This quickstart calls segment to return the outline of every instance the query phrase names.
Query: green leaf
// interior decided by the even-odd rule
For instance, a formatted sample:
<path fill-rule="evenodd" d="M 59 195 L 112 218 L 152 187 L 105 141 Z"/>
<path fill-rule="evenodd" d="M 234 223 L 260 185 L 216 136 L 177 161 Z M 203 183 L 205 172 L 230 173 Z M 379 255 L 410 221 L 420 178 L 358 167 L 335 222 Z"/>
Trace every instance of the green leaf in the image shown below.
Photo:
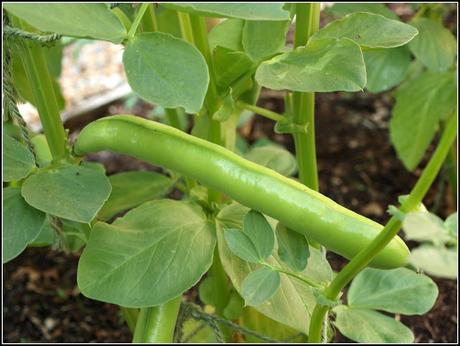
<path fill-rule="evenodd" d="M 119 213 L 137 206 L 147 201 L 165 196 L 172 188 L 174 181 L 167 177 L 159 173 L 143 171 L 135 171 L 131 172 L 124 172 L 108 176 L 112 189 L 110 196 L 98 214 L 98 218 L 102 220 L 108 220 Z"/>
<path fill-rule="evenodd" d="M 252 60 L 258 62 L 271 57 L 275 54 L 284 51 L 286 36 L 291 21 L 245 21 L 242 36 L 242 44 L 245 52 L 250 56 Z"/>
<path fill-rule="evenodd" d="M 341 17 L 351 13 L 358 12 L 367 12 L 372 13 L 379 14 L 388 18 L 391 19 L 397 20 L 399 17 L 384 4 L 378 3 L 334 3 L 334 6 L 328 7 L 325 11 L 337 17 Z"/>
<path fill-rule="evenodd" d="M 263 267 L 251 273 L 246 277 L 242 283 L 241 289 L 241 293 L 246 305 L 253 306 L 257 306 L 261 304 L 273 296 L 279 287 L 280 285 L 280 274 L 277 272 L 265 267 Z"/>
<path fill-rule="evenodd" d="M 29 246 L 34 246 L 39 247 L 52 245 L 55 241 L 56 235 L 55 231 L 52 227 L 50 223 L 49 217 L 46 217 L 40 229 L 39 233 L 36 238 L 33 239 L 29 244 Z"/>
<path fill-rule="evenodd" d="M 22 197 L 20 188 L 6 187 L 3 191 L 3 264 L 18 256 L 27 246 L 30 242 L 34 240 L 39 234 L 46 215 L 26 203 Z"/>
<path fill-rule="evenodd" d="M 370 268 L 366 268 L 353 280 L 347 297 L 349 306 L 353 308 L 368 309 L 376 309 L 394 313 L 399 313 L 407 315 L 421 315 L 429 311 L 435 302 L 438 294 L 438 290 L 436 284 L 428 277 L 405 268 L 399 268 L 391 270 L 382 270 Z"/>
<path fill-rule="evenodd" d="M 333 21 L 313 35 L 310 39 L 310 41 L 335 38 L 336 39 L 347 38 L 354 41 L 362 47 L 373 48 L 391 48 L 401 46 L 412 40 L 418 33 L 417 29 L 409 25 L 396 20 L 389 19 L 381 15 L 369 13 L 352 13 L 338 20 Z"/>
<path fill-rule="evenodd" d="M 225 308 L 223 312 L 223 316 L 227 319 L 232 320 L 238 319 L 241 315 L 243 311 L 244 305 L 244 299 L 235 291 L 233 289 L 230 295 L 229 301 Z"/>
<path fill-rule="evenodd" d="M 458 216 L 457 212 L 455 212 L 448 216 L 444 223 L 445 226 L 449 231 L 452 236 L 457 237 L 458 231 L 458 221 L 457 223 Z"/>
<path fill-rule="evenodd" d="M 209 45 L 212 52 L 217 46 L 219 46 L 235 51 L 243 51 L 242 40 L 242 36 L 243 28 L 245 21 L 238 19 L 226 19 L 212 28 L 212 29 L 209 33 Z"/>
<path fill-rule="evenodd" d="M 245 53 L 228 49 L 217 45 L 213 52 L 213 64 L 216 77 L 216 83 L 219 88 L 223 90 L 227 88 L 241 76 L 250 70 L 253 64 L 250 58 Z"/>
<path fill-rule="evenodd" d="M 251 307 L 248 306 L 244 308 L 242 316 L 240 318 L 240 325 L 259 332 L 260 333 L 276 340 L 283 340 L 288 339 L 290 343 L 307 343 L 307 337 L 303 334 L 301 335 L 295 330 L 274 320 L 267 317 Z M 262 339 L 246 334 L 244 340 L 248 343 L 261 343 Z M 295 335 L 299 336 L 294 337 Z"/>
<path fill-rule="evenodd" d="M 275 238 L 273 230 L 271 226 L 267 221 L 263 214 L 254 210 L 250 210 L 244 217 L 243 224 L 244 224 L 243 229 L 245 234 L 247 235 L 254 245 L 260 259 L 263 260 L 270 256 L 273 251 L 275 242 Z"/>
<path fill-rule="evenodd" d="M 439 120 L 444 118 L 451 114 L 456 104 L 456 85 L 454 73 L 443 73 L 425 72 L 418 77 L 403 84 L 396 94 L 396 102 L 392 112 L 392 117 L 390 121 L 390 137 L 399 157 L 409 171 L 416 168 L 433 138 L 437 128 Z"/>
<path fill-rule="evenodd" d="M 78 166 L 66 166 L 54 169 L 42 170 L 26 179 L 22 187 L 22 195 L 27 202 L 32 206 L 42 211 L 56 216 L 75 221 L 85 223 L 89 223 L 96 215 L 110 195 L 111 187 L 108 178 L 101 172 L 89 168 Z"/>
<path fill-rule="evenodd" d="M 300 332 L 304 332 L 308 329 L 310 320 L 310 315 L 316 303 L 312 288 L 300 281 L 294 278 L 281 274 L 280 287 L 274 295 L 264 303 L 256 307 L 258 311 L 272 319 L 291 327 Z M 243 225 L 243 218 L 249 209 L 236 203 L 225 207 L 220 211 L 216 220 L 217 224 L 217 233 L 219 250 L 219 254 L 224 268 L 236 290 L 241 294 L 241 284 L 248 274 L 258 268 L 258 264 L 252 264 L 242 260 L 232 254 L 225 241 L 224 234 L 228 228 L 242 229 Z M 318 282 L 323 282 L 331 280 L 332 275 L 332 271 L 328 263 L 320 251 L 311 248 L 309 261 L 307 267 L 301 274 Z M 284 266 L 275 252 L 266 261 L 268 264 L 279 267 Z M 270 218 L 267 219 L 274 228 L 276 225 L 277 221 Z"/>
<path fill-rule="evenodd" d="M 255 263 L 261 262 L 259 255 L 255 246 L 250 239 L 247 234 L 237 229 L 227 229 L 224 233 L 225 240 L 229 248 L 233 253 L 240 258 L 248 262 Z"/>
<path fill-rule="evenodd" d="M 219 256 L 214 255 L 213 259 L 213 263 L 207 273 L 206 278 L 201 281 L 198 290 L 200 301 L 207 305 L 211 305 L 214 306 L 217 314 L 222 314 L 228 304 L 231 297 L 231 289 L 229 286 L 227 277 L 221 265 Z"/>
<path fill-rule="evenodd" d="M 277 237 L 278 243 L 278 254 L 281 260 L 289 266 L 293 270 L 298 272 L 302 271 L 306 268 L 310 254 L 308 242 L 306 238 L 302 235 L 289 229 L 282 224 L 278 223 L 276 230 Z"/>
<path fill-rule="evenodd" d="M 406 47 L 399 47 L 388 49 L 382 48 L 367 50 L 363 52 L 364 60 L 366 65 L 367 75 L 367 80 L 366 89 L 373 93 L 385 91 L 397 85 L 402 81 L 403 81 L 409 68 L 411 61 L 410 53 Z"/>
<path fill-rule="evenodd" d="M 27 176 L 32 171 L 35 166 L 35 160 L 33 154 L 29 151 L 25 145 L 8 135 L 4 134 L 3 136 L 3 181 L 7 182 L 15 180 L 19 180 Z"/>
<path fill-rule="evenodd" d="M 177 39 L 169 34 L 157 32 L 138 34 L 128 43 L 123 56 L 123 62 L 128 81 L 133 90 L 140 96 L 149 102 L 168 108 L 184 107 L 187 113 L 197 113 L 203 104 L 209 81 L 208 69 L 205 60 L 199 51 L 193 46 L 181 39 Z"/>
<path fill-rule="evenodd" d="M 278 146 L 272 145 L 268 145 L 264 146 L 252 148 L 243 156 L 247 159 L 253 162 L 257 163 L 266 167 L 274 170 L 283 175 L 287 176 L 291 176 L 297 172 L 297 162 L 294 156 L 290 152 L 285 149 Z"/>
<path fill-rule="evenodd" d="M 202 321 L 193 318 L 189 318 L 184 322 L 183 327 L 183 336 L 182 343 L 190 343 L 194 344 L 201 343 L 217 343 L 216 339 L 215 334 L 213 330 L 209 325 Z"/>
<path fill-rule="evenodd" d="M 178 17 L 177 12 L 163 7 L 158 7 L 160 8 L 155 8 L 155 14 L 158 26 L 162 31 L 170 34 L 178 38 L 182 38 L 182 35 L 180 27 L 180 23 Z"/>
<path fill-rule="evenodd" d="M 421 269 L 429 275 L 439 277 L 451 279 L 456 279 L 458 271 L 458 258 L 457 249 L 453 248 L 438 247 L 430 245 L 422 245 L 412 250 L 408 261 L 417 268 Z"/>
<path fill-rule="evenodd" d="M 83 294 L 90 298 L 127 307 L 146 307 L 159 305 L 181 294 L 196 284 L 211 265 L 216 240 L 213 227 L 201 210 L 195 205 L 173 200 L 155 200 L 146 203 L 130 211 L 123 217 L 116 220 L 112 225 L 100 222 L 94 225 L 87 245 L 79 261 L 77 277 L 78 285 Z"/>
<path fill-rule="evenodd" d="M 213 115 L 212 118 L 220 122 L 224 122 L 230 119 L 235 110 L 235 104 L 232 93 L 232 89 L 230 88 L 229 92 L 225 96 L 221 97 L 222 102 L 220 107 L 218 109 Z"/>
<path fill-rule="evenodd" d="M 337 315 L 334 324 L 339 329 L 342 334 L 351 339 L 360 343 L 412 343 L 414 340 L 414 336 L 411 330 L 403 324 L 395 319 L 372 310 L 362 309 L 356 309 L 341 305 L 335 308 L 334 311 Z"/>
<path fill-rule="evenodd" d="M 357 91 L 362 90 L 366 83 L 366 74 L 364 62 L 361 50 L 357 44 L 347 38 L 338 40 L 332 39 L 318 40 L 311 42 L 306 47 L 299 47 L 290 52 L 282 54 L 260 64 L 256 73 L 256 79 L 259 84 L 268 88 L 276 90 L 288 89 L 293 91 L 308 92 Z"/>
<path fill-rule="evenodd" d="M 456 40 L 452 33 L 448 29 L 444 28 L 442 24 L 436 21 L 426 18 L 419 17 L 412 20 L 410 23 L 419 30 L 419 35 L 410 42 L 409 47 L 415 57 L 431 70 L 436 71 L 445 71 L 449 69 L 454 62 L 457 50 Z"/>
<path fill-rule="evenodd" d="M 428 241 L 436 245 L 441 245 L 451 240 L 451 236 L 446 228 L 445 228 L 443 220 L 434 214 L 425 211 L 409 212 L 404 218 L 402 226 L 407 239 L 421 242 Z"/>
<path fill-rule="evenodd" d="M 4 6 L 6 10 L 40 30 L 44 32 L 58 33 L 62 35 L 80 37 L 85 37 L 110 41 L 116 43 L 121 43 L 126 35 L 126 30 L 115 14 L 111 12 L 105 4 L 101 3 L 36 3 L 32 4 L 20 3 L 9 3 Z"/>
<path fill-rule="evenodd" d="M 250 20 L 289 20 L 289 12 L 285 11 L 282 3 L 188 3 L 184 4 L 174 3 L 163 3 L 162 6 L 180 11 L 187 12 L 199 15 L 213 17 L 221 17 L 238 18 Z"/>

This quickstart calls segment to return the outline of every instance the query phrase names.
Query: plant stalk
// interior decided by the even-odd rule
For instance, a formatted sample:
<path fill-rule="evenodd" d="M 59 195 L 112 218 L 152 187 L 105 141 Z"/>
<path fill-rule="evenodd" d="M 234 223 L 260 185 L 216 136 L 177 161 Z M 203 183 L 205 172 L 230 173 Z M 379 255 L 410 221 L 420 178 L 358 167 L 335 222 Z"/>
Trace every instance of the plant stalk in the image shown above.
<path fill-rule="evenodd" d="M 173 341 L 175 327 L 180 305 L 182 300 L 182 296 L 179 296 L 159 306 L 145 308 L 141 308 L 138 316 L 132 343 L 172 343 Z"/>
<path fill-rule="evenodd" d="M 285 117 L 275 112 L 268 110 L 264 108 L 249 104 L 242 101 L 237 101 L 237 105 L 242 108 L 248 110 L 272 120 L 277 121 L 281 121 L 286 118 Z"/>
<path fill-rule="evenodd" d="M 139 26 L 141 22 L 143 17 L 149 6 L 149 3 L 142 3 L 137 13 L 133 23 L 130 28 L 129 32 L 128 33 L 128 38 L 133 38 L 136 33 Z"/>
<path fill-rule="evenodd" d="M 146 11 L 145 14 L 142 19 L 142 27 L 144 32 L 154 32 L 158 31 L 158 22 L 155 14 L 154 5 L 151 3 Z"/>
<path fill-rule="evenodd" d="M 324 294 L 328 299 L 335 300 L 346 285 L 363 269 L 367 266 L 370 262 L 394 237 L 399 231 L 401 227 L 401 222 L 396 216 L 392 216 L 384 228 L 374 239 L 371 243 L 354 257 L 334 279 L 326 289 Z M 435 151 L 428 164 L 408 197 L 400 208 L 401 212 L 406 213 L 416 208 L 423 199 L 438 174 L 445 159 L 456 138 L 457 124 L 457 114 L 453 114 L 448 121 Z M 321 338 L 321 330 L 328 307 L 317 304 L 314 309 L 310 322 L 309 337 L 309 342 L 316 343 L 320 342 Z"/>

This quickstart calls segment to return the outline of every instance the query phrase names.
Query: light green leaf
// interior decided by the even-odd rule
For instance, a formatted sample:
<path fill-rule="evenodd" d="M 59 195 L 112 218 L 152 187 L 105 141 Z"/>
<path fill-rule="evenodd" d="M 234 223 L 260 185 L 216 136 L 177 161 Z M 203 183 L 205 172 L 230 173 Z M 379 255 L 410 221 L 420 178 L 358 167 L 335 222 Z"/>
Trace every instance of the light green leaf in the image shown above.
<path fill-rule="evenodd" d="M 424 72 L 418 77 L 403 84 L 396 94 L 396 102 L 392 112 L 392 117 L 390 121 L 390 137 L 399 157 L 402 161 L 408 170 L 414 170 L 419 163 L 432 140 L 437 129 L 439 120 L 448 116 L 453 110 L 456 104 L 456 85 L 454 73 L 444 73 Z"/>
<path fill-rule="evenodd" d="M 288 89 L 293 91 L 310 92 L 355 91 L 362 90 L 366 83 L 366 74 L 364 62 L 361 50 L 357 44 L 347 38 L 338 40 L 334 39 L 316 40 L 304 47 L 300 47 L 290 52 L 279 55 L 259 65 L 256 74 L 256 79 L 259 84 L 268 88 L 276 90 Z"/>
<path fill-rule="evenodd" d="M 128 43 L 123 56 L 123 62 L 128 81 L 133 90 L 140 96 L 148 101 L 166 108 L 184 107 L 187 113 L 197 113 L 203 104 L 209 81 L 209 76 L 206 63 L 200 52 L 193 46 L 181 39 L 177 39 L 169 34 L 156 32 L 154 33 L 144 33 L 137 35 Z"/>
<path fill-rule="evenodd" d="M 453 63 L 456 55 L 457 49 L 456 39 L 448 29 L 444 28 L 442 24 L 436 21 L 426 18 L 419 17 L 414 19 L 409 23 L 419 30 L 419 35 L 409 44 L 409 48 L 418 60 L 431 70 L 436 71 L 447 71 Z"/>
<path fill-rule="evenodd" d="M 209 39 L 209 45 L 212 52 L 217 46 L 219 46 L 235 51 L 243 51 L 242 40 L 242 36 L 244 21 L 239 19 L 226 19 L 220 23 L 215 26 L 210 32 L 208 37 Z"/>
<path fill-rule="evenodd" d="M 272 297 L 264 303 L 256 307 L 258 311 L 272 319 L 291 327 L 298 331 L 303 332 L 308 329 L 311 314 L 316 303 L 312 288 L 300 281 L 291 277 L 281 274 L 280 287 Z M 249 263 L 241 260 L 231 253 L 224 239 L 224 235 L 227 229 L 232 228 L 242 229 L 243 225 L 243 218 L 249 209 L 234 202 L 220 211 L 217 218 L 217 230 L 219 253 L 224 269 L 229 276 L 236 290 L 241 294 L 241 285 L 243 281 L 249 273 L 257 269 L 258 265 Z M 301 274 L 318 282 L 323 282 L 331 280 L 332 274 L 332 270 L 322 254 L 317 249 L 310 248 L 311 255 L 307 267 Z M 266 262 L 273 266 L 282 267 L 283 265 L 276 253 L 273 253 L 272 257 L 268 258 Z M 277 221 L 270 218 L 267 219 L 274 228 L 276 225 Z"/>
<path fill-rule="evenodd" d="M 75 221 L 85 223 L 89 223 L 96 215 L 110 195 L 111 187 L 108 178 L 101 172 L 89 168 L 78 166 L 67 166 L 54 169 L 42 170 L 26 179 L 22 187 L 21 193 L 25 200 L 32 206 L 42 211 L 56 216 Z"/>
<path fill-rule="evenodd" d="M 285 11 L 282 3 L 186 3 L 182 4 L 178 3 L 163 3 L 162 6 L 199 15 L 213 17 L 221 17 L 238 18 L 250 20 L 289 20 L 289 12 Z"/>
<path fill-rule="evenodd" d="M 228 87 L 242 75 L 250 70 L 253 64 L 250 58 L 245 53 L 228 49 L 217 45 L 213 52 L 213 61 L 216 78 L 216 83 L 219 88 L 223 90 Z"/>
<path fill-rule="evenodd" d="M 398 20 L 398 16 L 392 11 L 384 4 L 380 3 L 334 3 L 334 5 L 325 9 L 326 12 L 331 14 L 337 17 L 341 17 L 351 13 L 358 12 L 367 12 L 372 13 L 379 14 L 386 17 L 390 19 Z"/>
<path fill-rule="evenodd" d="M 373 48 L 391 48 L 401 46 L 412 40 L 418 33 L 417 29 L 409 25 L 396 20 L 389 19 L 381 15 L 369 13 L 352 13 L 338 20 L 333 21 L 313 35 L 310 39 L 310 41 L 335 38 L 336 39 L 347 38 L 354 41 L 362 47 Z"/>
<path fill-rule="evenodd" d="M 289 266 L 293 270 L 299 272 L 304 270 L 307 265 L 309 256 L 310 256 L 309 247 L 307 239 L 302 235 L 289 229 L 282 224 L 278 223 L 276 230 L 277 237 L 278 243 L 278 254 L 281 260 Z"/>
<path fill-rule="evenodd" d="M 27 246 L 30 242 L 36 238 L 40 231 L 46 215 L 26 203 L 22 197 L 20 189 L 13 187 L 5 187 L 3 191 L 3 264 L 18 256 Z"/>
<path fill-rule="evenodd" d="M 283 51 L 285 45 L 286 35 L 289 28 L 290 21 L 245 21 L 242 36 L 242 44 L 245 52 L 250 56 L 252 60 L 258 62 L 271 57 L 275 54 Z"/>
<path fill-rule="evenodd" d="M 366 89 L 373 93 L 385 91 L 399 84 L 405 77 L 410 65 L 411 61 L 410 53 L 406 47 L 398 47 L 389 49 L 382 48 L 366 50 L 363 54 L 367 72 L 367 80 Z"/>
<path fill-rule="evenodd" d="M 231 252 L 240 258 L 248 262 L 254 263 L 258 263 L 262 260 L 259 255 L 255 246 L 247 234 L 237 229 L 227 229 L 224 233 L 225 240 Z"/>
<path fill-rule="evenodd" d="M 274 233 L 272 228 L 264 216 L 264 215 L 254 210 L 250 210 L 244 217 L 243 222 L 243 232 L 247 235 L 254 245 L 258 254 L 260 259 L 264 260 L 272 254 L 275 242 L 275 238 Z"/>
<path fill-rule="evenodd" d="M 297 162 L 294 156 L 290 152 L 285 149 L 278 146 L 272 145 L 266 145 L 259 147 L 252 148 L 246 153 L 245 153 L 244 157 L 249 160 L 274 170 L 281 174 L 287 176 L 291 176 L 297 172 Z"/>
<path fill-rule="evenodd" d="M 458 233 L 458 216 L 457 212 L 455 212 L 448 216 L 444 223 L 445 227 L 448 229 L 451 234 L 452 235 L 456 237 Z"/>
<path fill-rule="evenodd" d="M 184 322 L 183 329 L 183 339 L 180 341 L 183 343 L 191 343 L 195 344 L 206 343 L 217 343 L 216 339 L 215 334 L 213 330 L 209 325 L 204 322 L 197 320 L 193 318 L 189 318 Z"/>
<path fill-rule="evenodd" d="M 408 261 L 417 268 L 421 269 L 429 275 L 439 277 L 451 279 L 456 279 L 458 271 L 458 256 L 456 248 L 451 248 L 439 247 L 428 245 L 422 245 L 412 250 Z"/>
<path fill-rule="evenodd" d="M 35 166 L 35 160 L 33 154 L 28 150 L 26 146 L 12 137 L 4 133 L 3 138 L 3 181 L 7 182 L 15 180 L 19 180 L 27 176 L 32 171 Z"/>
<path fill-rule="evenodd" d="M 240 324 L 245 327 L 255 330 L 264 335 L 277 340 L 283 340 L 288 339 L 290 343 L 306 343 L 308 338 L 304 335 L 301 335 L 295 330 L 287 326 L 273 320 L 260 313 L 252 307 L 248 306 L 244 308 L 242 316 L 240 318 Z M 262 340 L 254 336 L 249 335 L 245 335 L 245 341 L 248 343 L 260 343 Z M 297 337 L 293 336 L 298 335 Z"/>
<path fill-rule="evenodd" d="M 216 240 L 213 227 L 200 208 L 194 205 L 172 200 L 155 200 L 146 203 L 130 211 L 123 217 L 118 219 L 111 225 L 99 222 L 94 225 L 87 245 L 79 261 L 77 277 L 78 285 L 83 294 L 90 298 L 127 307 L 145 307 L 159 305 L 181 294 L 198 282 L 201 277 L 210 267 Z"/>
<path fill-rule="evenodd" d="M 334 311 L 337 315 L 334 324 L 339 329 L 342 334 L 351 339 L 360 343 L 412 343 L 414 340 L 414 336 L 411 330 L 403 324 L 395 319 L 372 310 L 362 309 L 356 309 L 341 305 L 335 308 Z"/>
<path fill-rule="evenodd" d="M 242 283 L 241 290 L 242 296 L 245 300 L 246 305 L 253 306 L 257 306 L 261 304 L 273 296 L 279 287 L 280 285 L 280 274 L 277 272 L 265 267 L 264 267 L 252 272 L 246 277 Z"/>
<path fill-rule="evenodd" d="M 353 308 L 382 310 L 393 313 L 399 313 L 407 315 L 421 315 L 429 311 L 435 302 L 438 294 L 438 290 L 436 284 L 428 277 L 405 268 L 400 268 L 389 270 L 382 270 L 370 268 L 366 268 L 353 280 L 347 297 L 349 306 Z"/>
<path fill-rule="evenodd" d="M 147 201 L 165 196 L 169 192 L 175 182 L 167 177 L 159 173 L 143 171 L 134 171 L 132 172 L 123 172 L 109 176 L 109 180 L 112 187 L 112 191 L 109 198 L 105 203 L 97 216 L 102 220 L 108 220 L 120 212 L 133 208 Z"/>
<path fill-rule="evenodd" d="M 126 35 L 126 30 L 115 14 L 111 12 L 105 4 L 101 3 L 9 3 L 4 6 L 6 10 L 40 30 L 44 32 L 56 33 L 67 36 L 84 37 L 111 41 L 115 43 L 121 43 Z"/>
<path fill-rule="evenodd" d="M 436 245 L 440 245 L 451 240 L 451 237 L 448 231 L 445 227 L 442 219 L 435 215 L 426 211 L 409 212 L 404 218 L 402 226 L 407 239 L 421 242 L 428 241 Z"/>

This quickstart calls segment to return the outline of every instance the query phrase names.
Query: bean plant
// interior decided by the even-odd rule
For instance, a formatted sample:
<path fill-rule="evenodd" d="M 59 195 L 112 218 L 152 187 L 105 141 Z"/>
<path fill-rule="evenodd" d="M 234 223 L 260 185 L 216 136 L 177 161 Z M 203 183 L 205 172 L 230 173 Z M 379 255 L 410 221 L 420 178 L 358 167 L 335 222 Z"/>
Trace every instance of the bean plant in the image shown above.
<path fill-rule="evenodd" d="M 118 305 L 133 335 L 133 342 L 252 342 L 256 341 L 331 342 L 335 328 L 355 342 L 414 342 L 413 332 L 393 315 L 423 315 L 431 309 L 438 295 L 437 285 L 417 268 L 425 269 L 428 274 L 455 277 L 457 234 L 456 213 L 444 221 L 427 212 L 421 203 L 444 163 L 456 168 L 456 157 L 452 153 L 457 132 L 455 60 L 455 38 L 442 25 L 434 7 L 423 6 L 407 25 L 383 4 L 337 4 L 327 11 L 338 18 L 320 28 L 320 3 L 8 3 L 4 4 L 3 19 L 4 40 L 3 167 L 3 263 L 13 260 L 29 246 L 49 246 L 66 251 L 82 251 L 77 272 L 77 288 L 87 298 Z M 381 92 L 399 85 L 390 125 L 391 139 L 401 160 L 410 171 L 417 167 L 439 128 L 440 138 L 417 182 L 397 206 L 389 206 L 389 220 L 384 226 L 346 208 L 323 195 L 319 190 L 315 142 L 315 92 Z M 58 81 L 63 45 L 75 39 L 101 40 L 123 45 L 123 64 L 128 83 L 136 95 L 154 105 L 162 123 L 126 113 L 102 118 L 87 125 L 73 144 L 59 116 L 64 104 Z M 296 155 L 269 141 L 247 146 L 236 130 L 252 113 L 272 120 L 275 133 L 292 136 Z M 163 172 L 131 171 L 107 176 L 103 165 L 85 160 L 87 154 L 104 150 L 128 155 L 161 167 Z M 416 259 L 418 248 L 411 253 L 398 233 L 403 225 L 408 239 L 428 242 L 441 259 L 449 259 L 449 266 L 431 266 Z M 44 134 L 32 134 L 16 106 L 24 99 L 37 107 Z M 284 112 L 280 113 L 256 105 L 262 88 L 281 91 L 284 96 Z M 328 250 L 350 260 L 342 270 L 334 273 L 326 257 Z M 186 293 L 197 287 L 199 304 Z M 172 189 L 182 192 L 180 199 L 167 198 Z M 294 30 L 293 44 L 286 44 L 289 28 Z"/>

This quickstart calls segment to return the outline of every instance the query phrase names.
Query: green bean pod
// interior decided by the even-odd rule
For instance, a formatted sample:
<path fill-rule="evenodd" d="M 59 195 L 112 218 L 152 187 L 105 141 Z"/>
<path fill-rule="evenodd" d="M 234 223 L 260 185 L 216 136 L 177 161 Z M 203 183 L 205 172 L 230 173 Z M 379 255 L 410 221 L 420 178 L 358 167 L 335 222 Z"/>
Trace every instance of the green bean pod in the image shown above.
<path fill-rule="evenodd" d="M 278 220 L 288 227 L 318 242 L 330 250 L 350 259 L 370 243 L 377 234 L 382 230 L 383 226 L 350 210 L 345 208 L 323 195 L 290 178 L 283 176 L 272 170 L 247 160 L 220 146 L 187 134 L 172 127 L 131 115 L 118 115 L 103 118 L 91 123 L 82 130 L 73 148 L 77 155 L 106 150 L 129 155 L 153 164 L 165 167 L 197 180 L 206 186 L 224 193 L 239 203 L 265 214 Z M 370 265 L 377 268 L 388 269 L 405 265 L 409 252 L 404 242 L 397 236 L 374 258 Z"/>

